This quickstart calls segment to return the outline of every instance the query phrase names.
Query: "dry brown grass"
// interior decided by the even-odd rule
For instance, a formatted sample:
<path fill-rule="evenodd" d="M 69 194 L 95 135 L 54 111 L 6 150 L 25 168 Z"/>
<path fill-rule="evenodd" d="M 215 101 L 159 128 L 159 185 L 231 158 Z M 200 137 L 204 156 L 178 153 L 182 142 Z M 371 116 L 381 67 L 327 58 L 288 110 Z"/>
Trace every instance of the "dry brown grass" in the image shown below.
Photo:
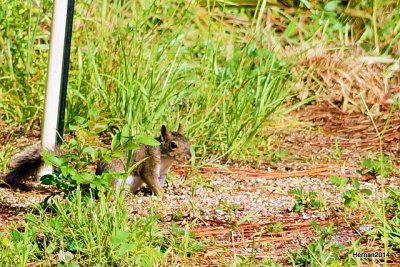
<path fill-rule="evenodd" d="M 294 80 L 298 82 L 294 85 L 300 99 L 304 99 L 314 93 L 317 97 L 318 101 L 328 101 L 341 108 L 343 112 L 362 111 L 365 109 L 361 96 L 363 96 L 370 109 L 377 115 L 384 108 L 390 105 L 390 99 L 400 93 L 400 80 L 399 61 L 391 58 L 379 57 L 374 57 L 367 54 L 363 49 L 356 45 L 349 47 L 333 48 L 327 45 L 319 44 L 312 48 L 308 49 L 302 54 L 298 58 L 293 68 Z"/>
<path fill-rule="evenodd" d="M 373 20 L 372 9 L 348 8 L 339 11 L 345 13 L 347 17 L 345 24 L 353 30 L 347 34 L 345 28 L 337 32 L 336 40 L 325 33 L 326 28 L 322 27 L 317 30 L 313 36 L 307 35 L 307 25 L 316 21 L 310 17 L 314 14 L 307 9 L 295 8 L 291 5 L 287 6 L 268 2 L 269 8 L 265 9 L 264 20 L 261 26 L 262 30 L 256 33 L 251 33 L 250 28 L 255 27 L 255 23 L 243 13 L 232 13 L 220 7 L 211 8 L 209 13 L 205 8 L 198 8 L 197 19 L 200 28 L 205 26 L 209 27 L 209 20 L 223 22 L 227 35 L 218 37 L 226 43 L 226 47 L 234 47 L 250 41 L 255 42 L 257 47 L 272 50 L 293 65 L 294 94 L 299 99 L 303 100 L 314 94 L 318 102 L 328 101 L 338 107 L 345 112 L 366 111 L 362 96 L 374 116 L 378 115 L 389 107 L 393 97 L 400 97 L 400 59 L 396 56 L 400 50 L 400 45 L 395 43 L 398 38 L 398 31 L 397 27 L 385 29 L 395 20 L 397 10 L 395 1 L 389 1 L 384 7 L 380 3 L 377 17 L 378 37 L 375 51 L 361 48 L 362 36 L 366 31 L 368 23 Z M 289 37 L 285 34 L 290 22 L 296 22 L 293 36 Z M 237 3 L 246 6 L 254 6 L 256 1 L 237 1 Z M 380 54 L 387 46 L 391 47 L 388 57 Z M 231 38 L 234 31 L 240 38 Z M 275 10 L 271 6 L 278 7 L 282 14 Z M 293 15 L 302 14 L 298 17 Z M 383 34 L 383 29 L 387 30 Z"/>

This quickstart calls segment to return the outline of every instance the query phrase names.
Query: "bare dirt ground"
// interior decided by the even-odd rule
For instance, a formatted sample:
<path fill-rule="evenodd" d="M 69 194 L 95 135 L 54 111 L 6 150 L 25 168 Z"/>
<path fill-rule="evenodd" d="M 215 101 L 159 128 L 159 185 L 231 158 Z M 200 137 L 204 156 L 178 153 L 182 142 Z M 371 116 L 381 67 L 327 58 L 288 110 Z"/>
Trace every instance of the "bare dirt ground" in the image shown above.
<path fill-rule="evenodd" d="M 289 264 L 288 253 L 300 249 L 318 238 L 310 223 L 313 219 L 321 226 L 335 225 L 337 232 L 332 238 L 340 244 L 348 245 L 364 235 L 363 228 L 373 226 L 377 223 L 361 216 L 366 207 L 360 207 L 352 211 L 337 208 L 343 205 L 342 192 L 330 182 L 329 176 L 357 178 L 361 181 L 361 188 L 369 188 L 373 193 L 372 198 L 379 198 L 382 193 L 380 179 L 365 173 L 359 175 L 360 163 L 363 159 L 376 157 L 379 153 L 380 143 L 371 121 L 366 115 L 344 113 L 333 105 L 324 102 L 316 105 L 307 106 L 291 114 L 301 122 L 295 127 L 274 130 L 271 137 L 271 148 L 276 150 L 285 150 L 289 152 L 274 162 L 269 159 L 263 164 L 236 164 L 223 167 L 214 167 L 206 166 L 192 169 L 187 166 L 175 166 L 172 178 L 168 180 L 166 196 L 161 200 L 142 194 L 128 196 L 129 208 L 132 214 L 147 215 L 150 211 L 150 202 L 155 201 L 160 205 L 153 205 L 162 222 L 162 227 L 168 232 L 173 221 L 183 229 L 188 223 L 196 238 L 202 242 L 206 250 L 195 255 L 195 265 L 218 266 L 227 266 L 239 255 L 252 256 L 257 259 L 268 257 L 275 259 L 284 265 Z M 40 202 L 49 194 L 49 190 L 37 186 L 34 190 L 27 192 L 12 191 L 6 188 L 0 188 L 0 230 L 4 229 L 13 222 L 20 226 L 24 215 L 34 203 Z M 391 177 L 385 180 L 384 186 L 400 186 L 400 114 L 397 110 L 392 116 L 386 128 L 382 143 L 383 152 L 392 158 L 393 170 Z M 316 192 L 324 206 L 319 210 L 308 206 L 302 212 L 294 212 L 295 195 L 289 192 L 293 189 L 300 189 L 305 192 Z M 38 140 L 38 133 L 34 132 L 18 140 L 11 140 L 10 131 L 0 130 L 0 144 L 5 146 L 5 142 L 15 142 L 16 146 L 24 146 Z M 382 113 L 375 121 L 378 129 L 383 130 L 387 113 Z M 377 240 L 364 247 L 374 251 L 381 251 L 381 246 Z M 400 263 L 400 253 L 391 255 L 388 262 L 394 266 Z M 379 265 L 382 259 L 374 258 L 367 264 Z"/>

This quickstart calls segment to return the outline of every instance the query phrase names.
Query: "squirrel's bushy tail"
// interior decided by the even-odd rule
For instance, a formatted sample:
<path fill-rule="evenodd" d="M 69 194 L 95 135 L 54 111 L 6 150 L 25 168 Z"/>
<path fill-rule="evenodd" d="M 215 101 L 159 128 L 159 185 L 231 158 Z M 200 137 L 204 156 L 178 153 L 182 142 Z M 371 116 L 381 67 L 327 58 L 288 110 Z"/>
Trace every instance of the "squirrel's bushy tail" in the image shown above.
<path fill-rule="evenodd" d="M 24 180 L 26 180 L 29 176 L 33 175 L 38 172 L 39 168 L 43 165 L 42 148 L 40 144 L 38 144 L 28 148 L 18 155 L 13 159 L 11 164 L 13 168 L 9 173 L 5 175 L 4 180 L 6 183 L 12 187 L 18 187 L 22 185 Z"/>

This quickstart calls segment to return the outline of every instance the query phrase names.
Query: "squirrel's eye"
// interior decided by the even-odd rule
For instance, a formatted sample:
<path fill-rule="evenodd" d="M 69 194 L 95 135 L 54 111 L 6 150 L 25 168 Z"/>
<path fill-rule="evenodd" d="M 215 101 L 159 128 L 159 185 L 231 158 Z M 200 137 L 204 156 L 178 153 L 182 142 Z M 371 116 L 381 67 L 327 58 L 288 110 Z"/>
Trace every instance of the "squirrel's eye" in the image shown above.
<path fill-rule="evenodd" d="M 171 149 L 172 147 L 173 149 L 178 147 L 176 143 L 175 142 L 171 142 L 170 145 Z"/>

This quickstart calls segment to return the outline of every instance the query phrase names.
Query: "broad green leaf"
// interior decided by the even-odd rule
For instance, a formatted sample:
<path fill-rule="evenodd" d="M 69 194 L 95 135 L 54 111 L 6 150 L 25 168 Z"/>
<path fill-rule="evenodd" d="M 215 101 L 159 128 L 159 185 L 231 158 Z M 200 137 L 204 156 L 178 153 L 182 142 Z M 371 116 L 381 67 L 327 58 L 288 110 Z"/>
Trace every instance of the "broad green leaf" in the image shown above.
<path fill-rule="evenodd" d="M 93 147 L 89 146 L 90 147 L 85 147 L 82 152 L 84 154 L 92 154 L 95 149 Z"/>
<path fill-rule="evenodd" d="M 27 214 L 25 217 L 26 220 L 30 222 L 36 223 L 38 220 L 36 216 L 32 214 Z"/>
<path fill-rule="evenodd" d="M 363 163 L 364 166 L 370 169 L 373 169 L 374 167 L 373 161 L 369 158 L 368 158 L 364 160 Z"/>
<path fill-rule="evenodd" d="M 368 189 L 361 189 L 360 192 L 364 194 L 369 196 L 372 195 L 372 191 Z"/>
<path fill-rule="evenodd" d="M 157 141 L 157 140 L 152 137 L 147 136 L 143 135 L 137 135 L 136 138 L 136 142 L 142 144 L 148 145 L 151 146 L 156 146 L 161 144 Z"/>
<path fill-rule="evenodd" d="M 359 189 L 359 183 L 358 179 L 354 179 L 356 178 L 352 179 L 352 182 L 355 189 Z"/>
<path fill-rule="evenodd" d="M 69 128 L 71 131 L 77 131 L 78 130 L 78 126 L 71 124 L 70 123 Z"/>
<path fill-rule="evenodd" d="M 126 150 L 130 150 L 134 151 L 138 149 L 139 147 L 139 146 L 136 142 L 132 141 L 130 141 L 124 144 L 124 148 L 128 149 Z"/>
<path fill-rule="evenodd" d="M 83 124 L 86 122 L 86 119 L 82 117 L 79 116 L 75 116 L 74 119 L 75 121 L 82 125 Z"/>
<path fill-rule="evenodd" d="M 97 124 L 97 123 L 93 126 L 92 130 L 97 133 L 99 133 L 105 131 L 108 127 L 108 125 L 106 124 Z"/>
<path fill-rule="evenodd" d="M 122 243 L 119 249 L 118 250 L 119 255 L 122 255 L 128 252 L 133 251 L 136 247 L 136 245 L 131 243 Z"/>
<path fill-rule="evenodd" d="M 344 186 L 348 183 L 349 179 L 350 178 L 345 177 L 341 179 L 341 186 Z"/>
<path fill-rule="evenodd" d="M 338 186 L 342 185 L 341 184 L 341 179 L 337 176 L 330 176 L 330 181 L 334 184 Z"/>
<path fill-rule="evenodd" d="M 285 30 L 283 34 L 286 38 L 289 38 L 295 35 L 296 33 L 296 24 L 294 22 L 290 22 L 286 29 Z"/>
<path fill-rule="evenodd" d="M 126 153 L 122 150 L 118 150 L 114 151 L 113 155 L 116 157 L 122 158 L 126 157 Z"/>
<path fill-rule="evenodd" d="M 45 185 L 52 185 L 56 179 L 54 175 L 55 174 L 48 174 L 46 175 L 45 175 L 40 178 L 40 182 Z"/>
<path fill-rule="evenodd" d="M 85 147 L 82 152 L 84 154 L 90 154 L 93 160 L 97 159 L 98 154 L 97 150 L 92 147 Z"/>
<path fill-rule="evenodd" d="M 346 207 L 350 207 L 352 200 L 352 198 L 346 195 L 344 197 L 344 204 Z"/>
<path fill-rule="evenodd" d="M 111 149 L 112 151 L 116 150 L 116 149 L 121 143 L 121 134 L 119 131 L 118 133 L 114 135 L 111 143 Z"/>
<path fill-rule="evenodd" d="M 63 161 L 55 155 L 47 152 L 45 152 L 43 153 L 45 162 L 49 164 L 57 167 L 61 167 L 63 163 Z"/>
<path fill-rule="evenodd" d="M 327 3 L 324 8 L 326 12 L 327 11 L 331 11 L 332 12 L 336 10 L 339 3 L 339 1 L 331 1 Z"/>
<path fill-rule="evenodd" d="M 93 180 L 95 176 L 89 173 L 79 173 L 71 177 L 77 184 L 90 184 L 92 180 Z"/>
<path fill-rule="evenodd" d="M 112 236 L 110 242 L 112 246 L 117 246 L 124 242 L 128 239 L 129 233 L 129 232 L 121 230 L 117 230 L 115 234 L 115 235 Z"/>
<path fill-rule="evenodd" d="M 123 144 L 129 140 L 131 138 L 129 126 L 127 124 L 123 126 L 121 133 L 121 144 Z"/>

